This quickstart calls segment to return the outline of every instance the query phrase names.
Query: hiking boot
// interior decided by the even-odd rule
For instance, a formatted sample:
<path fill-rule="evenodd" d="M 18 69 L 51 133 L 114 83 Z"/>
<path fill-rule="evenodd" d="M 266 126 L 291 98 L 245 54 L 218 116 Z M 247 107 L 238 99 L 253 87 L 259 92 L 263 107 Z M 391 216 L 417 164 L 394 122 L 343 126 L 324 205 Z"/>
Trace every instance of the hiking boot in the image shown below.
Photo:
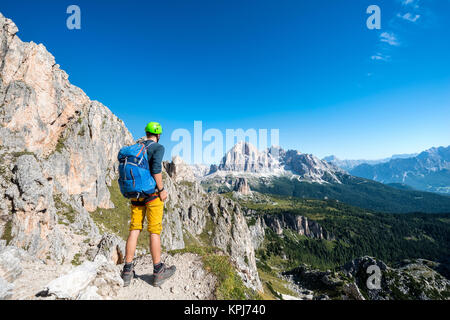
<path fill-rule="evenodd" d="M 134 264 L 132 263 L 128 264 L 125 264 L 123 270 L 121 274 L 121 278 L 122 278 L 124 283 L 124 287 L 130 286 L 129 285 L 130 283 L 133 278 L 134 276 L 135 278 Z"/>
<path fill-rule="evenodd" d="M 167 267 L 164 263 L 159 272 L 152 274 L 154 275 L 153 284 L 155 286 L 161 286 L 165 281 L 171 277 L 172 277 L 176 270 L 176 267 L 173 265 L 169 267 Z"/>

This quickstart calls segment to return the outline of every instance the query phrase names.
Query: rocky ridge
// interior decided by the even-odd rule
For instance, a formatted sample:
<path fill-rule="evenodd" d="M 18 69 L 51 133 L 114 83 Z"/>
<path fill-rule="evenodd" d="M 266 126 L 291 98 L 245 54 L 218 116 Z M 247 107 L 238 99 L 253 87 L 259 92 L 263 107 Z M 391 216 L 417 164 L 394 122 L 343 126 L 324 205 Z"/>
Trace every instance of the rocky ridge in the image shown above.
<path fill-rule="evenodd" d="M 88 212 L 96 209 L 113 207 L 108 189 L 116 173 L 116 155 L 121 146 L 134 140 L 123 123 L 107 108 L 100 103 L 89 99 L 82 90 L 70 84 L 66 73 L 56 64 L 53 56 L 40 44 L 22 42 L 17 35 L 18 29 L 14 23 L 0 14 L 1 65 L 0 70 L 0 160 L 0 217 L 0 231 L 11 245 L 24 248 L 34 256 L 60 263 L 76 249 L 66 235 L 73 232 L 83 232 L 93 238 L 99 237 L 97 228 L 90 218 Z"/>
<path fill-rule="evenodd" d="M 256 147 L 249 143 L 240 141 L 224 155 L 219 165 L 211 165 L 207 171 L 204 166 L 193 165 L 195 176 L 207 191 L 223 193 L 235 191 L 236 186 L 240 181 L 245 182 L 254 189 L 263 189 L 270 186 L 278 179 L 296 180 L 294 181 L 322 184 L 342 184 L 342 176 L 349 176 L 345 171 L 310 154 L 306 154 L 293 150 L 286 151 L 279 147 L 271 147 L 263 151 L 259 151 Z"/>
<path fill-rule="evenodd" d="M 22 42 L 17 35 L 18 29 L 14 23 L 0 14 L 0 142 L 0 233 L 3 247 L 19 249 L 28 259 L 22 259 L 22 269 L 30 271 L 26 275 L 10 277 L 10 272 L 1 275 L 1 290 L 3 297 L 31 296 L 14 291 L 14 283 L 20 283 L 22 278 L 31 279 L 42 286 L 40 279 L 32 276 L 53 268 L 56 275 L 73 272 L 89 273 L 91 281 L 77 293 L 98 297 L 93 293 L 102 291 L 95 283 L 97 278 L 106 279 L 101 270 L 105 265 L 111 275 L 118 274 L 117 266 L 122 262 L 124 253 L 124 240 L 114 235 L 102 234 L 90 214 L 97 210 L 110 210 L 116 206 L 111 200 L 110 190 L 114 185 L 117 178 L 117 153 L 122 146 L 134 143 L 134 139 L 125 126 L 109 109 L 100 103 L 89 99 L 82 90 L 70 84 L 67 74 L 56 64 L 53 56 L 40 44 Z M 247 287 L 257 290 L 262 289 L 257 271 L 251 237 L 241 207 L 233 201 L 215 194 L 207 194 L 194 179 L 193 171 L 178 158 L 164 165 L 165 185 L 170 194 L 164 217 L 163 245 L 166 250 L 186 248 L 186 238 L 199 241 L 207 239 L 209 245 L 219 248 L 229 256 L 238 273 Z M 103 297 L 114 297 L 118 292 L 112 289 L 111 293 L 99 293 Z M 50 296 L 59 296 L 51 291 L 54 283 L 46 289 Z M 75 272 L 73 266 L 81 263 L 84 267 Z M 78 295 L 70 294 L 62 298 L 78 299 Z M 112 282 L 119 283 L 116 276 Z M 128 209 L 122 213 L 130 214 Z"/>
<path fill-rule="evenodd" d="M 312 269 L 304 264 L 292 270 L 283 273 L 286 278 L 297 285 L 297 292 L 310 291 L 314 293 L 312 299 L 330 299 L 377 300 L 401 300 L 405 299 L 420 300 L 450 299 L 450 281 L 435 271 L 440 264 L 423 259 L 407 260 L 394 267 L 389 267 L 383 262 L 372 257 L 366 256 L 352 261 L 334 271 L 320 271 Z M 374 275 L 374 270 L 368 268 L 378 267 L 380 278 L 379 286 L 370 277 Z"/>
<path fill-rule="evenodd" d="M 292 177 L 302 181 L 321 183 L 340 183 L 339 174 L 345 174 L 343 170 L 318 158 L 311 154 L 306 154 L 293 150 L 286 151 L 279 147 L 271 147 L 263 151 L 259 151 L 256 147 L 249 143 L 241 141 L 226 153 L 218 166 L 212 166 L 207 174 L 203 179 L 210 180 L 219 177 L 224 177 L 230 174 L 240 176 L 260 176 L 265 177 L 284 175 Z"/>
<path fill-rule="evenodd" d="M 446 194 L 450 194 L 450 146 L 446 147 L 432 148 L 415 155 L 407 158 L 394 158 L 384 163 L 374 164 L 361 164 L 351 169 L 350 172 L 353 175 L 373 180 L 387 184 L 390 183 L 399 183 L 407 185 L 417 190 L 441 193 Z"/>
<path fill-rule="evenodd" d="M 178 159 L 177 164 L 164 162 L 164 166 L 167 173 L 165 177 L 165 187 L 170 195 L 163 220 L 165 227 L 162 234 L 162 243 L 166 248 L 175 249 L 185 248 L 185 236 L 191 236 L 201 243 L 201 238 L 206 239 L 208 244 L 221 249 L 228 253 L 235 264 L 237 270 L 246 285 L 256 290 L 262 289 L 257 271 L 253 244 L 248 226 L 242 208 L 232 200 L 214 193 L 207 193 L 197 181 L 190 180 L 193 174 L 189 167 Z M 183 169 L 176 169 L 179 165 Z"/>
<path fill-rule="evenodd" d="M 275 215 L 273 214 L 263 215 L 264 224 L 271 229 L 278 235 L 282 235 L 285 229 L 289 229 L 294 231 L 300 235 L 304 235 L 310 238 L 316 239 L 335 240 L 335 237 L 320 226 L 320 224 L 315 221 L 309 220 L 307 217 L 296 215 L 289 213 L 283 213 Z"/>

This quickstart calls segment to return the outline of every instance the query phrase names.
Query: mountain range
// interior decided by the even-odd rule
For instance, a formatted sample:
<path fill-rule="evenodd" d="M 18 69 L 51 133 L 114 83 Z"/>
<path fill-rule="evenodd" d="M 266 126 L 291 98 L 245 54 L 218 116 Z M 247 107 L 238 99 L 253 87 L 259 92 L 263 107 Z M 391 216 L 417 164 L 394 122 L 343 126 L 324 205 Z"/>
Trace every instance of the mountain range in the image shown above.
<path fill-rule="evenodd" d="M 413 157 L 392 159 L 387 162 L 372 165 L 368 164 L 361 164 L 348 171 L 353 175 L 381 182 L 387 184 L 400 184 L 408 186 L 418 190 L 441 193 L 444 194 L 450 194 L 450 146 L 428 149 Z"/>
<path fill-rule="evenodd" d="M 308 299 L 448 299 L 450 292 L 448 276 L 449 214 L 425 214 L 449 211 L 450 198 L 431 193 L 398 189 L 370 180 L 353 176 L 336 166 L 311 155 L 276 147 L 260 152 L 248 143 L 237 143 L 218 164 L 211 166 L 189 166 L 177 158 L 163 164 L 163 182 L 169 196 L 165 203 L 161 238 L 164 263 L 177 265 L 177 273 L 161 287 L 153 287 L 148 271 L 154 267 L 148 251 L 148 233 L 145 227 L 139 238 L 135 261 L 137 274 L 129 287 L 124 288 L 120 273 L 124 263 L 125 244 L 129 231 L 130 203 L 119 191 L 117 154 L 121 147 L 136 143 L 125 124 L 100 102 L 93 101 L 79 88 L 70 83 L 68 74 L 61 69 L 44 45 L 20 40 L 15 22 L 0 15 L 0 299 L 54 299 L 77 300 L 128 299 Z M 367 267 L 378 265 L 386 274 L 381 291 L 365 288 Z M 401 214 L 380 213 L 420 211 L 424 213 Z M 412 259 L 397 265 L 393 263 L 400 259 Z M 389 266 L 367 254 L 389 262 Z"/>
<path fill-rule="evenodd" d="M 195 170 L 197 176 L 208 191 L 227 192 L 233 190 L 237 180 L 244 177 L 252 189 L 260 192 L 305 198 L 326 199 L 333 199 L 364 208 L 385 212 L 450 212 L 450 198 L 436 194 L 414 190 L 396 185 L 392 186 L 349 173 L 335 165 L 311 155 L 292 150 L 286 151 L 279 147 L 273 147 L 260 151 L 254 146 L 247 142 L 239 142 L 226 153 L 218 165 L 211 165 L 209 170 Z M 406 162 L 410 159 L 422 159 L 421 163 L 429 168 L 433 167 L 437 170 L 445 170 L 447 162 L 442 160 L 446 149 L 440 148 L 428 153 L 422 153 L 414 158 L 389 160 L 385 165 L 394 162 Z"/>
<path fill-rule="evenodd" d="M 333 155 L 325 157 L 321 160 L 327 161 L 325 162 L 331 163 L 347 171 L 351 170 L 357 166 L 363 164 L 367 164 L 372 165 L 389 162 L 390 160 L 397 159 L 401 159 L 414 157 L 418 154 L 416 153 L 412 154 L 399 154 L 393 155 L 390 157 L 381 159 L 373 160 L 366 160 L 362 159 L 352 160 L 342 160 Z"/>

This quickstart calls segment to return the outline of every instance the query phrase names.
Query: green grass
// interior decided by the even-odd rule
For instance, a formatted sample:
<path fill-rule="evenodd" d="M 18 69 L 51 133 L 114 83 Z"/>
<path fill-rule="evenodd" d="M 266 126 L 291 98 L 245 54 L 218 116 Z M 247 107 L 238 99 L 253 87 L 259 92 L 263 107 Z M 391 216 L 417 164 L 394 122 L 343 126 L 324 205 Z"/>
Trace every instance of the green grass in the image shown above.
<path fill-rule="evenodd" d="M 55 148 L 55 152 L 61 153 L 65 146 L 65 140 L 66 142 L 67 138 L 65 138 L 61 135 L 58 140 L 57 144 Z"/>
<path fill-rule="evenodd" d="M 36 159 L 36 154 L 32 152 L 26 151 L 23 151 L 19 152 L 15 152 L 11 154 L 16 158 L 17 158 L 24 155 L 31 155 L 35 157 Z"/>
<path fill-rule="evenodd" d="M 54 200 L 56 211 L 59 217 L 60 217 L 59 222 L 61 224 L 68 225 L 75 222 L 75 217 L 77 213 L 71 205 L 63 202 L 60 196 L 61 195 L 54 195 Z"/>
<path fill-rule="evenodd" d="M 199 236 L 200 241 L 206 244 L 211 243 L 214 233 L 216 225 L 215 227 L 215 225 L 210 217 L 207 217 L 206 224 L 204 228 L 202 233 Z M 211 235 L 209 234 L 210 232 L 211 234 Z"/>
<path fill-rule="evenodd" d="M 293 291 L 287 288 L 288 282 L 280 278 L 272 271 L 268 271 L 265 269 L 258 268 L 258 272 L 264 288 L 264 293 L 268 298 L 277 299 L 281 299 L 280 293 L 292 296 L 298 295 Z"/>
<path fill-rule="evenodd" d="M 187 181 L 181 181 L 180 184 L 186 186 L 190 188 L 193 188 L 194 184 L 193 182 Z"/>
<path fill-rule="evenodd" d="M 259 300 L 263 297 L 258 293 L 244 286 L 241 278 L 236 272 L 234 267 L 230 260 L 229 256 L 224 254 L 220 249 L 209 247 L 187 247 L 184 249 L 169 251 L 169 254 L 184 253 L 194 253 L 201 256 L 203 264 L 205 270 L 212 273 L 216 277 L 218 282 L 215 291 L 215 295 L 218 300 Z"/>
<path fill-rule="evenodd" d="M 82 254 L 78 253 L 74 255 L 74 257 L 71 262 L 73 264 L 71 265 L 77 266 L 81 264 L 81 263 L 80 259 L 81 255 Z"/>
<path fill-rule="evenodd" d="M 187 230 L 183 229 L 183 240 L 186 248 L 187 247 L 201 247 L 202 245 L 202 243 L 195 237 L 190 233 Z"/>
<path fill-rule="evenodd" d="M 85 128 L 83 125 L 78 133 L 78 136 L 84 136 L 85 134 Z"/>
<path fill-rule="evenodd" d="M 12 239 L 12 221 L 11 219 L 7 221 L 3 231 L 2 237 L 1 238 L 2 240 L 6 240 L 6 245 L 8 245 Z"/>

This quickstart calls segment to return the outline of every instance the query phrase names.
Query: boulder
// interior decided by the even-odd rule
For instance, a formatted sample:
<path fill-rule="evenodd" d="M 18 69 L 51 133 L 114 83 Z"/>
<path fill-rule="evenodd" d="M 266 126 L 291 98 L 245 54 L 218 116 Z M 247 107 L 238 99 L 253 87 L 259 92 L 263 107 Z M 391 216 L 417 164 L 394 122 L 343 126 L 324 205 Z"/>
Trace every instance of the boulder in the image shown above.
<path fill-rule="evenodd" d="M 11 298 L 13 293 L 14 285 L 8 282 L 4 279 L 1 276 L 0 279 L 0 300 L 6 300 Z"/>
<path fill-rule="evenodd" d="M 18 278 L 22 273 L 21 259 L 21 255 L 19 251 L 20 249 L 11 246 L 7 246 L 0 249 L 0 278 L 3 278 L 5 281 L 12 282 Z"/>
<path fill-rule="evenodd" d="M 108 260 L 114 264 L 121 264 L 124 262 L 125 252 L 125 248 L 126 244 L 124 240 L 117 236 L 116 235 L 107 233 L 108 234 L 104 234 L 97 247 L 98 249 L 95 256 L 100 255 L 105 256 Z"/>
<path fill-rule="evenodd" d="M 87 288 L 78 295 L 77 300 L 103 300 L 102 296 L 101 296 L 97 293 L 98 289 L 97 287 L 93 286 L 88 286 Z"/>

